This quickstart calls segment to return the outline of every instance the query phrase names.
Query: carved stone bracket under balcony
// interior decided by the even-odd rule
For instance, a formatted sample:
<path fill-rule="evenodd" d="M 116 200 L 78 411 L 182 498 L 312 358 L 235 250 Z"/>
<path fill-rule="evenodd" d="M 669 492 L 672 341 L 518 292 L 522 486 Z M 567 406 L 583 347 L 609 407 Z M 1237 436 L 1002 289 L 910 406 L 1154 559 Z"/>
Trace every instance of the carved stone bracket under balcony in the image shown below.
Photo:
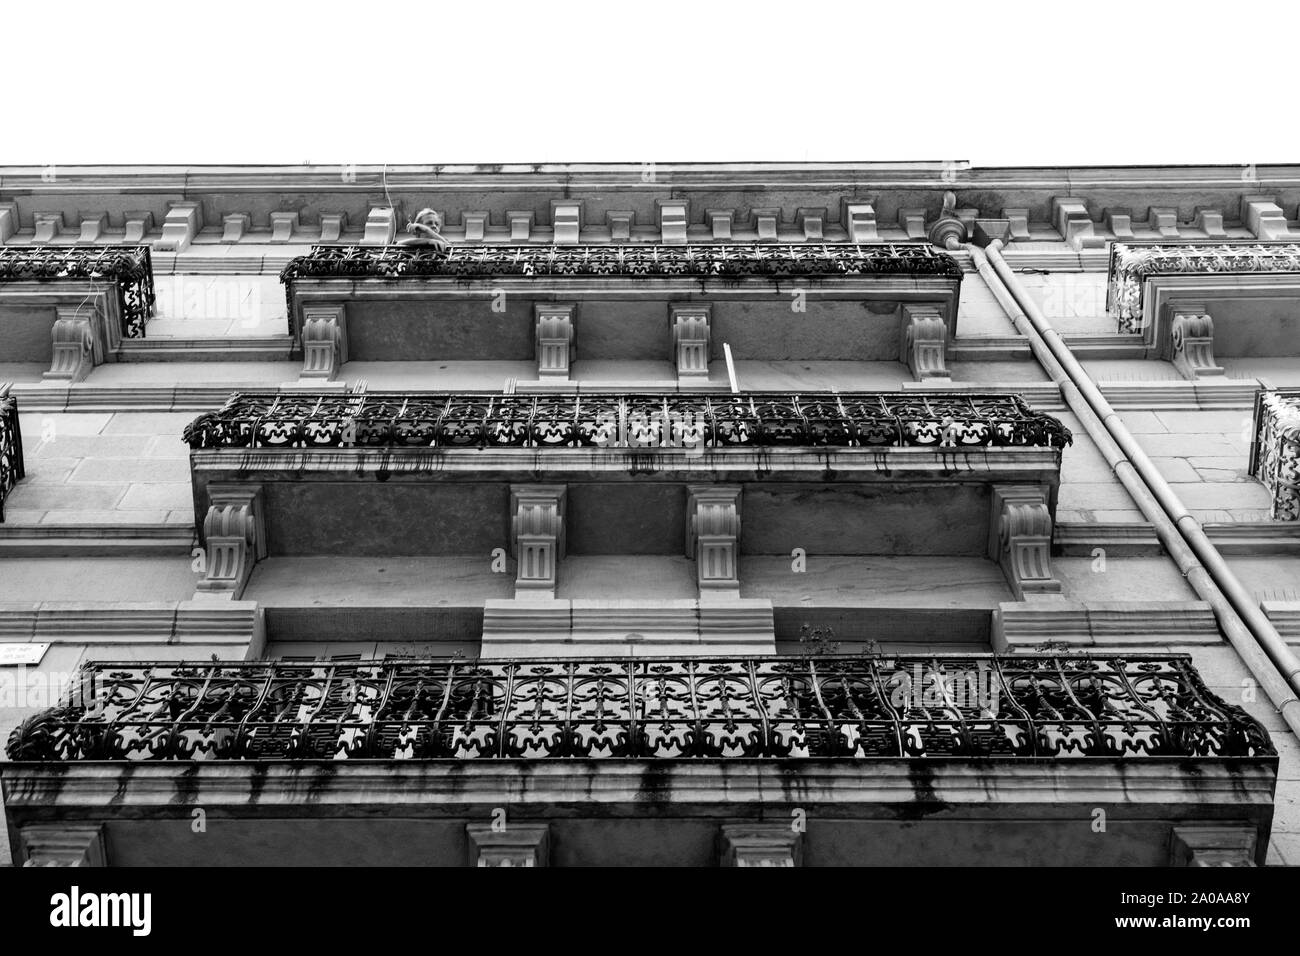
<path fill-rule="evenodd" d="M 709 374 L 711 309 L 710 305 L 671 304 L 670 309 L 671 327 L 675 365 L 679 382 L 698 382 L 707 380 Z"/>
<path fill-rule="evenodd" d="M 945 355 L 947 340 L 947 326 L 938 308 L 903 306 L 904 319 L 901 360 L 907 364 L 916 381 L 947 382 L 951 380 L 946 366 Z"/>
<path fill-rule="evenodd" d="M 1060 581 L 1054 577 L 1051 565 L 1052 517 L 1046 488 L 1031 485 L 1011 486 L 1002 485 L 993 487 L 992 521 L 989 539 L 989 556 L 1000 564 L 1016 600 L 1025 600 L 1028 596 L 1057 595 L 1063 590 Z"/>
<path fill-rule="evenodd" d="M 720 865 L 726 867 L 799 867 L 802 863 L 802 833 L 795 830 L 790 822 L 723 825 L 720 829 L 721 850 Z"/>
<path fill-rule="evenodd" d="M 304 363 L 300 378 L 304 380 L 315 381 L 332 381 L 337 378 L 341 367 L 347 360 L 346 307 L 341 304 L 332 306 L 307 307 L 304 311 L 304 322 L 302 336 Z"/>
<path fill-rule="evenodd" d="M 59 381 L 71 384 L 82 381 L 102 358 L 102 354 L 97 357 L 95 329 L 96 307 L 92 302 L 82 307 L 56 306 L 56 318 L 52 328 L 52 360 L 50 369 L 42 376 L 46 381 Z"/>
<path fill-rule="evenodd" d="M 18 856 L 24 867 L 105 867 L 107 863 L 103 824 L 54 823 L 50 824 L 29 824 L 18 828 Z"/>
<path fill-rule="evenodd" d="M 255 562 L 267 556 L 261 487 L 227 487 L 215 485 L 208 488 L 210 505 L 203 522 L 204 576 L 197 585 L 198 591 L 236 600 L 240 598 L 251 574 Z"/>
<path fill-rule="evenodd" d="M 1271 498 L 1270 517 L 1277 520 L 1300 521 L 1300 389 L 1277 389 L 1257 392 L 1254 414 L 1254 437 L 1251 450 L 1250 473 L 1263 483 Z"/>
<path fill-rule="evenodd" d="M 574 320 L 576 305 L 569 303 L 559 304 L 536 304 L 535 309 L 535 348 L 539 379 L 550 379 L 567 380 L 570 375 L 572 363 L 576 355 Z"/>
<path fill-rule="evenodd" d="M 739 553 L 741 488 L 737 485 L 694 485 L 687 488 L 688 497 L 686 540 L 686 554 L 696 560 L 698 585 L 702 593 L 739 597 L 738 558 Z"/>
<path fill-rule="evenodd" d="M 1214 355 L 1214 329 L 1212 317 L 1202 308 L 1189 307 L 1186 311 L 1180 310 L 1174 317 L 1171 327 L 1170 349 L 1173 363 L 1184 377 L 1192 381 L 1205 377 L 1224 376 L 1225 369 L 1216 363 Z"/>
<path fill-rule="evenodd" d="M 521 824 L 511 823 L 507 820 L 500 824 L 470 824 L 466 827 L 469 850 L 469 865 L 475 867 L 544 867 L 549 865 L 549 824 Z"/>
<path fill-rule="evenodd" d="M 1212 825 L 1181 825 L 1172 828 L 1170 865 L 1185 867 L 1254 867 L 1257 849 L 1257 830 L 1252 827 Z"/>
<path fill-rule="evenodd" d="M 511 490 L 511 543 L 517 566 L 515 589 L 517 597 L 530 595 L 554 599 L 559 561 L 563 558 L 565 549 L 565 487 L 561 485 L 512 485 Z"/>

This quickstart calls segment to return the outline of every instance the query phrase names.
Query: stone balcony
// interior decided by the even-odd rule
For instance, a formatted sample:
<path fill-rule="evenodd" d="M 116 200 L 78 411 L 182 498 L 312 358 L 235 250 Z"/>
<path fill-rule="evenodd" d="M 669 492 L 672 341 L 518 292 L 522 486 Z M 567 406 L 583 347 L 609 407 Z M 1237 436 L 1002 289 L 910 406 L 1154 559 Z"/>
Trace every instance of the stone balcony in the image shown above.
<path fill-rule="evenodd" d="M 18 862 L 182 863 L 201 852 L 209 864 L 246 855 L 250 845 L 292 862 L 365 862 L 382 846 L 387 861 L 478 864 L 494 853 L 523 865 L 600 863 L 611 845 L 643 862 L 731 861 L 748 853 L 776 863 L 979 862 L 979 847 L 993 840 L 1022 863 L 1261 862 L 1270 827 L 1278 758 L 1264 727 L 1209 691 L 1187 656 L 810 656 L 669 659 L 399 660 L 356 664 L 112 662 L 84 664 L 63 704 L 30 717 L 12 733 L 0 774 Z M 203 844 L 158 833 L 159 813 L 187 829 L 192 806 L 204 807 L 210 830 Z M 510 840 L 494 839 L 485 823 L 497 807 L 508 807 Z M 1098 839 L 1088 824 L 1100 804 L 1118 840 Z M 636 838 L 647 817 L 674 822 L 649 842 Z"/>
<path fill-rule="evenodd" d="M 73 383 L 85 377 L 93 367 L 114 360 L 123 340 L 143 337 L 155 303 L 154 280 L 149 247 L 141 245 L 105 246 L 88 245 L 50 246 L 0 246 L 0 333 L 3 337 L 5 363 L 48 363 L 47 381 Z"/>
<path fill-rule="evenodd" d="M 1224 381 L 1224 369 L 1216 360 L 1226 358 L 1300 356 L 1300 341 L 1295 334 L 1295 315 L 1300 306 L 1300 245 L 1295 242 L 1200 242 L 1175 244 L 1152 242 L 1114 242 L 1111 251 L 1106 307 L 1118 322 L 1118 332 L 1141 335 L 1150 357 L 1170 360 L 1186 378 L 1212 384 Z"/>
<path fill-rule="evenodd" d="M 722 361 L 725 342 L 739 361 L 901 361 L 911 366 L 917 379 L 945 377 L 944 352 L 955 331 L 962 270 L 954 259 L 925 243 L 873 244 L 646 244 L 630 245 L 465 245 L 447 251 L 403 246 L 317 246 L 284 269 L 290 330 L 304 354 L 304 378 L 331 381 L 345 361 L 520 362 L 518 380 L 533 387 L 566 388 L 575 361 L 646 364 L 651 380 L 707 384 L 709 361 Z"/>
<path fill-rule="evenodd" d="M 728 646 L 772 649 L 772 604 L 760 594 L 742 597 L 749 569 L 755 581 L 801 554 L 852 561 L 871 555 L 956 559 L 999 570 L 1011 597 L 1060 591 L 1050 567 L 1050 540 L 1062 449 L 1072 438 L 1056 419 L 1032 409 L 1016 396 L 924 393 L 783 394 L 672 394 L 562 395 L 319 393 L 236 394 L 221 411 L 200 416 L 187 428 L 196 517 L 209 557 L 201 590 L 238 598 L 261 559 L 315 556 L 362 559 L 430 557 L 432 581 L 455 579 L 474 590 L 486 650 L 495 621 L 501 653 L 511 653 L 540 630 L 562 628 L 542 642 L 564 642 L 585 615 L 619 617 L 590 627 L 626 634 L 681 598 L 681 616 L 702 629 L 705 604 L 754 614 L 736 636 Z M 632 558 L 639 568 L 632 579 L 575 590 L 580 569 Z M 644 579 L 674 585 L 622 614 L 581 604 L 612 596 L 634 599 Z M 514 596 L 500 588 L 512 575 Z"/>

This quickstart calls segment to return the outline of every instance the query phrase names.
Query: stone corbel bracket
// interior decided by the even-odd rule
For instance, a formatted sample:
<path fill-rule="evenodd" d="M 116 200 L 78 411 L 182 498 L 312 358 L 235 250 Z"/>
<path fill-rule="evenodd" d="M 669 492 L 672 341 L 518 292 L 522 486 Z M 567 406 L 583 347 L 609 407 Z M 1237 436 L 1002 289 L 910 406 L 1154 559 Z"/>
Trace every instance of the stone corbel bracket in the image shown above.
<path fill-rule="evenodd" d="M 1205 825 L 1180 825 L 1172 828 L 1170 854 L 1170 865 L 1177 867 L 1256 867 L 1257 833 L 1253 826 L 1226 826 L 1209 824 Z"/>
<path fill-rule="evenodd" d="M 705 213 L 705 222 L 709 227 L 713 240 L 717 241 L 730 242 L 733 238 L 734 210 L 707 209 Z"/>
<path fill-rule="evenodd" d="M 399 210 L 393 206 L 372 206 L 367 213 L 361 245 L 389 245 L 395 241 L 397 233 L 397 223 Z"/>
<path fill-rule="evenodd" d="M 152 211 L 145 210 L 141 211 L 129 211 L 125 214 L 123 242 L 129 244 L 144 244 L 146 235 L 153 229 L 154 223 Z"/>
<path fill-rule="evenodd" d="M 686 556 L 696 560 L 698 585 L 702 596 L 706 594 L 739 598 L 738 559 L 739 554 L 741 485 L 691 485 L 687 487 L 688 499 L 685 545 Z"/>
<path fill-rule="evenodd" d="M 339 242 L 343 233 L 347 229 L 348 217 L 346 211 L 336 213 L 321 213 L 320 218 L 321 235 L 320 241 L 326 243 Z"/>
<path fill-rule="evenodd" d="M 905 234 L 908 241 L 923 240 L 927 238 L 926 221 L 926 209 L 922 207 L 910 207 L 898 209 L 898 226 Z"/>
<path fill-rule="evenodd" d="M 19 859 L 24 867 L 107 867 L 107 855 L 103 824 L 54 823 L 50 824 L 28 824 L 18 828 Z"/>
<path fill-rule="evenodd" d="M 539 379 L 569 380 L 572 364 L 576 357 L 576 346 L 574 320 L 577 307 L 575 303 L 535 304 L 535 351 Z"/>
<path fill-rule="evenodd" d="M 566 487 L 562 485 L 512 485 L 510 501 L 512 554 L 516 561 L 516 597 L 533 596 L 543 598 L 554 598 L 557 581 L 558 564 L 565 552 L 565 513 Z"/>
<path fill-rule="evenodd" d="M 769 207 L 767 208 L 754 208 L 751 212 L 754 230 L 757 242 L 778 242 L 782 209 L 778 207 Z"/>
<path fill-rule="evenodd" d="M 104 319 L 99 309 L 98 300 L 91 300 L 79 307 L 55 306 L 56 318 L 52 327 L 52 340 L 53 350 L 51 367 L 43 376 L 44 381 L 70 385 L 82 381 L 94 367 L 104 361 L 99 338 L 96 334 L 96 325 L 103 325 Z"/>
<path fill-rule="evenodd" d="M 180 253 L 186 251 L 203 227 L 203 216 L 201 203 L 192 201 L 172 202 L 163 222 L 161 238 L 154 241 L 153 248 L 157 251 Z"/>
<path fill-rule="evenodd" d="M 551 211 L 553 234 L 553 242 L 558 245 L 575 245 L 579 243 L 582 223 L 582 203 L 577 200 L 551 200 Z"/>
<path fill-rule="evenodd" d="M 1285 215 L 1273 196 L 1243 196 L 1241 202 L 1241 219 L 1255 236 L 1261 241 L 1291 240 L 1297 237 L 1290 231 Z"/>
<path fill-rule="evenodd" d="M 19 231 L 19 217 L 17 204 L 11 201 L 0 202 L 0 244 L 4 244 Z"/>
<path fill-rule="evenodd" d="M 468 862 L 471 867 L 544 867 L 549 865 L 549 824 L 520 824 L 505 822 L 499 826 L 494 824 L 468 824 L 466 828 L 469 856 Z"/>
<path fill-rule="evenodd" d="M 824 229 L 827 218 L 827 210 L 822 207 L 799 207 L 796 211 L 796 220 L 806 241 L 821 243 L 825 240 Z"/>
<path fill-rule="evenodd" d="M 662 242 L 666 244 L 685 244 L 688 238 L 689 208 L 689 201 L 684 199 L 657 199 L 656 203 Z"/>
<path fill-rule="evenodd" d="M 233 213 L 223 216 L 223 233 L 221 239 L 221 243 L 239 243 L 250 229 L 251 217 L 246 213 Z"/>
<path fill-rule="evenodd" d="M 42 244 L 50 242 L 63 233 L 65 226 L 62 212 L 35 212 L 34 217 L 34 228 L 33 243 Z"/>
<path fill-rule="evenodd" d="M 346 307 L 342 304 L 319 306 L 304 306 L 303 313 L 302 342 L 304 363 L 299 379 L 315 382 L 335 381 L 343 364 L 348 361 Z"/>
<path fill-rule="evenodd" d="M 80 220 L 80 229 L 77 241 L 81 243 L 94 243 L 102 240 L 108 227 L 108 215 L 103 212 L 83 215 Z"/>
<path fill-rule="evenodd" d="M 295 233 L 298 229 L 300 214 L 296 211 L 278 211 L 270 213 L 271 235 L 268 242 L 278 244 L 283 244 L 291 242 Z"/>
<path fill-rule="evenodd" d="M 1193 381 L 1206 377 L 1224 376 L 1226 370 L 1217 364 L 1214 356 L 1213 323 L 1211 316 L 1201 306 L 1179 307 L 1170 326 L 1170 354 L 1172 363 L 1186 379 Z"/>
<path fill-rule="evenodd" d="M 635 227 L 635 212 L 631 210 L 606 211 L 606 222 L 610 232 L 610 240 L 614 242 L 623 242 L 630 241 L 632 232 Z"/>
<path fill-rule="evenodd" d="M 242 595 L 256 561 L 266 557 L 267 552 L 262 487 L 211 485 L 208 489 L 210 506 L 203 522 L 203 541 L 206 552 L 204 577 L 197 585 L 197 591 L 237 601 Z"/>
<path fill-rule="evenodd" d="M 1207 238 L 1216 239 L 1225 238 L 1227 234 L 1223 224 L 1224 218 L 1221 210 L 1197 206 L 1194 212 L 1193 226 L 1203 232 Z"/>
<path fill-rule="evenodd" d="M 724 825 L 720 827 L 720 865 L 724 867 L 797 867 L 802 865 L 802 833 L 798 832 L 787 822 Z"/>
<path fill-rule="evenodd" d="M 506 213 L 506 218 L 508 223 L 510 241 L 514 243 L 525 243 L 530 241 L 535 215 L 533 211 L 529 210 L 523 211 L 513 210 Z"/>
<path fill-rule="evenodd" d="M 461 218 L 463 240 L 470 242 L 480 242 L 484 240 L 490 227 L 490 213 L 486 211 L 462 211 Z"/>
<path fill-rule="evenodd" d="M 673 351 L 676 370 L 679 382 L 699 382 L 707 380 L 709 373 L 711 306 L 707 304 L 671 304 L 669 308 Z"/>
<path fill-rule="evenodd" d="M 1032 236 L 1029 226 L 1029 209 L 1022 207 L 1011 207 L 1001 210 L 1001 218 L 1006 219 L 1009 225 L 1009 241 L 1020 240 L 1030 240 Z"/>
<path fill-rule="evenodd" d="M 1075 250 L 1098 249 L 1105 247 L 1105 239 L 1095 234 L 1093 222 L 1088 212 L 1086 204 L 1081 200 L 1068 197 L 1053 197 L 1051 205 L 1053 223 L 1064 240 Z"/>
<path fill-rule="evenodd" d="M 904 305 L 900 360 L 908 366 L 916 381 L 950 382 L 951 378 L 946 366 L 947 327 L 942 313 L 938 308 Z"/>
<path fill-rule="evenodd" d="M 873 205 L 869 202 L 842 199 L 841 204 L 841 220 L 849 241 L 855 243 L 868 243 L 880 241 L 878 230 L 876 213 Z"/>
<path fill-rule="evenodd" d="M 993 487 L 988 554 L 1002 569 L 1016 600 L 1025 600 L 1028 596 L 1059 595 L 1062 590 L 1061 582 L 1054 577 L 1051 564 L 1051 549 L 1053 522 L 1047 488 L 1035 485 L 1005 485 Z"/>

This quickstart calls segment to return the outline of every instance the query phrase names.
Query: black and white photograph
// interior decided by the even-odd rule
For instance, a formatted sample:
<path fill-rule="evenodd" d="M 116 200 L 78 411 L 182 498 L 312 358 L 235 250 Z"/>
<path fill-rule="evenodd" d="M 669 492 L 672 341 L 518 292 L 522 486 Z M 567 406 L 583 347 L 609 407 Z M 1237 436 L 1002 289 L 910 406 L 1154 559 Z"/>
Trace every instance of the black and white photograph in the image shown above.
<path fill-rule="evenodd" d="M 859 868 L 853 886 L 931 886 L 990 907 L 999 884 L 1025 899 L 1097 889 L 1082 921 L 1114 940 L 1164 927 L 1225 941 L 1284 920 L 1285 874 L 1300 862 L 1300 148 L 1292 88 L 1300 12 L 1285 4 L 1253 5 L 1240 23 L 1192 5 L 591 3 L 169 4 L 6 6 L 0 184 L 0 869 L 15 920 L 42 930 L 158 938 L 204 870 L 296 868 L 297 891 L 386 868 L 618 868 L 649 893 L 659 868 Z M 428 887 L 479 886 L 436 873 Z"/>

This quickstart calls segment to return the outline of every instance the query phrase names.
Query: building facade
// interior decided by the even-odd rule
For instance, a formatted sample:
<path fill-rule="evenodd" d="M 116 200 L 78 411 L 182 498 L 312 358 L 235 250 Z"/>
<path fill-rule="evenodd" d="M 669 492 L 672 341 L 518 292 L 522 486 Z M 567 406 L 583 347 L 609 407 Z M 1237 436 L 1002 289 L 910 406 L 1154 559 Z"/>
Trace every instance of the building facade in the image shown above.
<path fill-rule="evenodd" d="M 0 785 L 13 864 L 137 865 L 286 863 L 444 865 L 1300 864 L 1300 335 L 1300 167 L 982 169 L 951 163 L 387 167 L 0 168 L 0 615 Z"/>

